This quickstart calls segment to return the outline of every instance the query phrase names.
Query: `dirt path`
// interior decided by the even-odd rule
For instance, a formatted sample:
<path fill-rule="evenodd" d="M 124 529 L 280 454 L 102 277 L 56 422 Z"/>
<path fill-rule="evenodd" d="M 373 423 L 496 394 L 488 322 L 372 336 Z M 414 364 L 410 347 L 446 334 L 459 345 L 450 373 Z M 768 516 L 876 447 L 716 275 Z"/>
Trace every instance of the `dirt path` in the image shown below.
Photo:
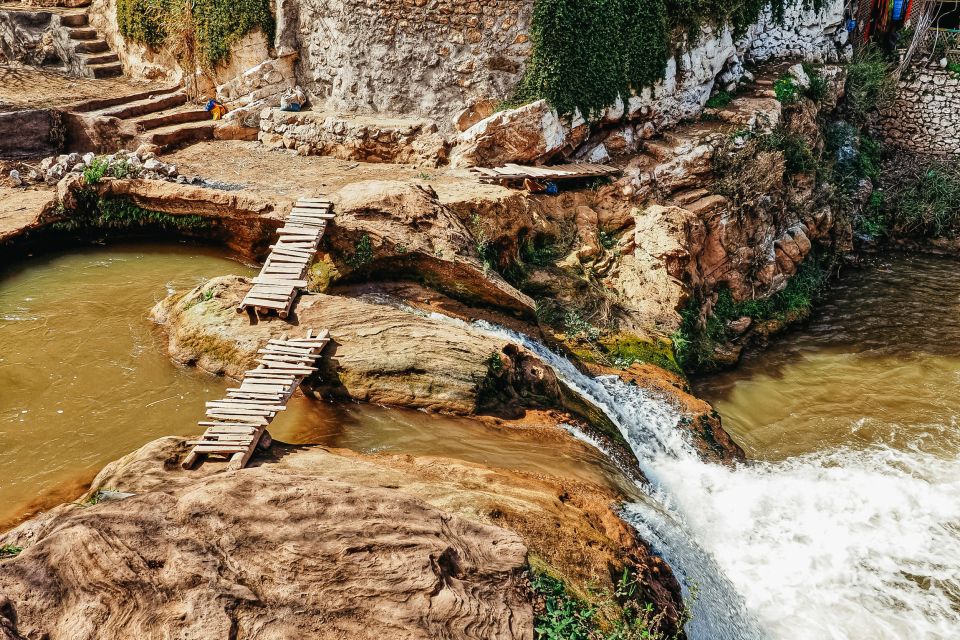
<path fill-rule="evenodd" d="M 57 71 L 15 64 L 0 65 L 0 110 L 13 110 L 63 107 L 93 98 L 101 98 L 124 95 L 148 89 L 152 83 L 135 82 L 125 78 L 105 79 L 79 78 L 66 75 Z"/>
<path fill-rule="evenodd" d="M 230 141 L 211 141 L 190 146 L 165 156 L 164 161 L 175 164 L 181 174 L 201 176 L 208 179 L 251 187 L 258 192 L 294 198 L 307 194 L 331 194 L 352 183 L 370 180 L 422 181 L 435 188 L 442 201 L 501 196 L 508 190 L 495 185 L 483 185 L 467 172 L 444 169 L 425 169 L 409 165 L 355 162 L 322 156 L 300 156 L 292 152 L 267 149 L 258 142 Z"/>

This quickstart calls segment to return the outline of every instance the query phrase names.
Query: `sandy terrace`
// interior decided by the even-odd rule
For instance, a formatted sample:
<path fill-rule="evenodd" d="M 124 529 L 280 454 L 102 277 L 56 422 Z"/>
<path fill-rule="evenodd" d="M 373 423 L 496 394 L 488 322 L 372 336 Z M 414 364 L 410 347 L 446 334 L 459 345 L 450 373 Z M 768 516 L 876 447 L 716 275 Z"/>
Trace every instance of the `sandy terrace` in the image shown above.
<path fill-rule="evenodd" d="M 88 99 L 125 95 L 148 89 L 152 83 L 138 83 L 124 78 L 98 79 L 72 77 L 58 71 L 14 64 L 0 65 L 0 111 L 33 108 L 65 107 Z"/>
<path fill-rule="evenodd" d="M 279 195 L 292 200 L 307 193 L 316 195 L 334 193 L 348 184 L 370 180 L 422 181 L 430 185 L 444 202 L 458 201 L 475 198 L 494 199 L 509 194 L 510 190 L 499 186 L 482 184 L 469 173 L 445 168 L 429 169 L 407 165 L 355 162 L 324 156 L 300 156 L 291 151 L 271 150 L 256 142 L 234 141 L 213 141 L 196 144 L 164 156 L 163 160 L 175 164 L 181 174 L 202 176 L 207 179 L 248 186 L 261 193 Z"/>

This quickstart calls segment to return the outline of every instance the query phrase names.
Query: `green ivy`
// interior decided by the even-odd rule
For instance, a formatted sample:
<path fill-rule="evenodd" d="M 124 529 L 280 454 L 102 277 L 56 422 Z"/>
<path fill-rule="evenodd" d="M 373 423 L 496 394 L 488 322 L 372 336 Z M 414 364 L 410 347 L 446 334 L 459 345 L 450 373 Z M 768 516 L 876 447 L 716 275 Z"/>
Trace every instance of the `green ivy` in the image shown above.
<path fill-rule="evenodd" d="M 769 5 L 776 20 L 783 20 L 786 0 L 536 0 L 530 34 L 533 50 L 526 72 L 510 104 L 520 104 L 544 98 L 562 115 L 571 115 L 578 110 L 587 119 L 594 118 L 620 98 L 626 99 L 662 79 L 677 35 L 693 44 L 704 26 L 722 27 L 729 25 L 739 38 Z"/>
<path fill-rule="evenodd" d="M 161 46 L 177 33 L 175 26 L 179 21 L 185 24 L 192 24 L 192 28 L 200 63 L 207 67 L 229 60 L 231 46 L 248 33 L 260 28 L 271 41 L 275 32 L 275 20 L 270 9 L 270 0 L 190 0 L 188 5 L 185 0 L 117 0 L 117 21 L 120 32 L 127 39 L 145 44 L 155 48 Z M 182 16 L 188 12 L 190 21 L 181 21 Z"/>
<path fill-rule="evenodd" d="M 168 23 L 175 7 L 182 6 L 178 0 L 117 0 L 116 17 L 119 31 L 125 38 L 154 47 L 162 46 L 168 35 Z"/>
<path fill-rule="evenodd" d="M 525 76 L 518 89 L 517 99 L 522 102 L 545 98 L 560 114 L 569 115 L 578 110 L 587 118 L 594 117 L 621 97 L 651 85 L 663 77 L 668 57 L 667 14 L 663 0 L 536 0 L 530 36 L 534 49 Z"/>

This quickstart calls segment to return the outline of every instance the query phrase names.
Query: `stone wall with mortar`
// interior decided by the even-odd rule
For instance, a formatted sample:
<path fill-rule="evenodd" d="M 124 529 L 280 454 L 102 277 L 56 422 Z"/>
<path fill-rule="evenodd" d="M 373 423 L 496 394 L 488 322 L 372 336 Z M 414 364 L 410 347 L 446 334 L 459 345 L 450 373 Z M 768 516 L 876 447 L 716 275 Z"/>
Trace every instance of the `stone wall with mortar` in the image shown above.
<path fill-rule="evenodd" d="M 884 141 L 893 146 L 927 154 L 960 155 L 960 76 L 949 71 L 937 69 L 922 69 L 915 72 L 912 77 L 901 79 L 894 103 L 883 113 L 881 118 L 876 124 L 876 129 Z"/>
<path fill-rule="evenodd" d="M 432 118 L 444 129 L 450 128 L 453 114 L 476 100 L 487 98 L 502 99 L 509 96 L 522 74 L 530 49 L 528 34 L 534 0 L 279 0 L 277 51 L 299 50 L 298 79 L 315 104 L 324 105 L 327 111 L 389 114 Z"/>

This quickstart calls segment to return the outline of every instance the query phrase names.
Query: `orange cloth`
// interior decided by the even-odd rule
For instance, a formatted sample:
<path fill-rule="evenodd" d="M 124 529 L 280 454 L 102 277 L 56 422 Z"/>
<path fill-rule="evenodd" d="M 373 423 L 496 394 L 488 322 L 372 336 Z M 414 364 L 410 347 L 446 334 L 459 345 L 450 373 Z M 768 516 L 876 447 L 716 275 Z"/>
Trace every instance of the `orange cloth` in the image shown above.
<path fill-rule="evenodd" d="M 224 106 L 218 103 L 214 107 L 211 112 L 212 114 L 213 120 L 220 120 L 228 111 Z"/>

